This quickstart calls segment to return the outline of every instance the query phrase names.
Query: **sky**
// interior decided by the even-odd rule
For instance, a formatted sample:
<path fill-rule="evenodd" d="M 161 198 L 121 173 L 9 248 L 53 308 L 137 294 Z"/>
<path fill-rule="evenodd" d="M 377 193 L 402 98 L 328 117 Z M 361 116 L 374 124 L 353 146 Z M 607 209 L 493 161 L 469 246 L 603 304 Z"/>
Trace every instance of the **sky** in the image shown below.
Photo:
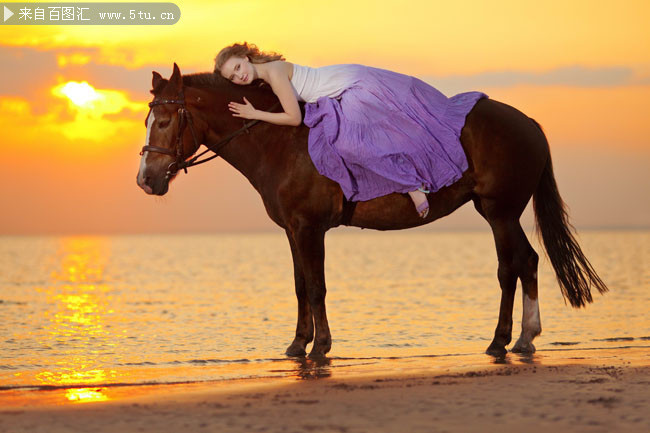
<path fill-rule="evenodd" d="M 179 22 L 170 26 L 0 26 L 0 144 L 2 167 L 0 171 L 0 235 L 222 232 L 279 230 L 266 214 L 259 196 L 243 176 L 219 158 L 178 177 L 165 197 L 147 196 L 135 183 L 143 143 L 153 70 L 169 78 L 175 61 L 183 73 L 212 71 L 215 54 L 226 45 L 247 40 L 263 49 L 281 53 L 291 62 L 312 66 L 345 63 L 360 63 L 416 76 L 449 95 L 478 89 L 539 121 L 549 138 L 557 182 L 577 229 L 650 227 L 650 109 L 650 3 L 646 1 L 423 1 L 218 0 L 177 2 L 182 13 Z M 468 204 L 453 214 L 430 225 L 425 229 L 487 229 L 487 224 Z M 522 219 L 525 227 L 532 224 L 530 205 Z"/>

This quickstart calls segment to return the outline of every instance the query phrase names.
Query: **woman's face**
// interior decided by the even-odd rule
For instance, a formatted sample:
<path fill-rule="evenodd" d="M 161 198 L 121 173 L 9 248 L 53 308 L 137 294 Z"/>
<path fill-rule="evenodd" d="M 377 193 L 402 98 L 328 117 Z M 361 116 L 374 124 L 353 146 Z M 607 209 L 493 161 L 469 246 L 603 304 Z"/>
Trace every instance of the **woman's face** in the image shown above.
<path fill-rule="evenodd" d="M 236 84 L 243 85 L 250 84 L 255 78 L 255 71 L 253 66 L 247 57 L 232 56 L 226 61 L 221 69 L 221 75 Z"/>

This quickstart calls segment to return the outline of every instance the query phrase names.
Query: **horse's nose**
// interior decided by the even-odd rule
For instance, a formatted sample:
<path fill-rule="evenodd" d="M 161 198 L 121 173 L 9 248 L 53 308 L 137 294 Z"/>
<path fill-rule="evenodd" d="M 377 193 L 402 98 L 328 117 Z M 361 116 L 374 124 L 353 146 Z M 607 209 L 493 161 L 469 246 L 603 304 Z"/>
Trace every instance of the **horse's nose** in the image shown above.
<path fill-rule="evenodd" d="M 146 193 L 151 194 L 152 194 L 153 190 L 152 183 L 153 182 L 150 176 L 145 175 L 142 179 L 142 184 L 138 178 L 138 184 Z"/>

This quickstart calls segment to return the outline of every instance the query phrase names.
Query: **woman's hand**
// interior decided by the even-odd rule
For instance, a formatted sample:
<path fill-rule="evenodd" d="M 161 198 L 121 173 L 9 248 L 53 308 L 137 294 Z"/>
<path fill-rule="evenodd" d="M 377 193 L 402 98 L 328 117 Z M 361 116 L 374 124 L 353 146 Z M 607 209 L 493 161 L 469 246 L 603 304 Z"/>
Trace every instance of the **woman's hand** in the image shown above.
<path fill-rule="evenodd" d="M 244 97 L 243 99 L 246 104 L 241 104 L 233 102 L 230 102 L 228 106 L 234 117 L 239 117 L 247 119 L 255 119 L 257 111 L 249 101 Z"/>

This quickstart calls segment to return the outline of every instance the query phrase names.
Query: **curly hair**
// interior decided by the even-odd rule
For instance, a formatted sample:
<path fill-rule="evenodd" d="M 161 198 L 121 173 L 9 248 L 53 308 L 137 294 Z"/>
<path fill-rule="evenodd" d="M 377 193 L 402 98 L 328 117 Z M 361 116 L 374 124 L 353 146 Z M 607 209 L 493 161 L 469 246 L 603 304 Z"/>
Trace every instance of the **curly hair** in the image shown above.
<path fill-rule="evenodd" d="M 222 49 L 215 58 L 215 63 L 214 72 L 218 73 L 221 69 L 227 60 L 234 56 L 242 57 L 247 56 L 251 63 L 265 63 L 277 60 L 285 60 L 285 58 L 280 54 L 273 52 L 266 52 L 260 51 L 256 45 L 243 42 L 243 44 L 236 43 Z"/>

